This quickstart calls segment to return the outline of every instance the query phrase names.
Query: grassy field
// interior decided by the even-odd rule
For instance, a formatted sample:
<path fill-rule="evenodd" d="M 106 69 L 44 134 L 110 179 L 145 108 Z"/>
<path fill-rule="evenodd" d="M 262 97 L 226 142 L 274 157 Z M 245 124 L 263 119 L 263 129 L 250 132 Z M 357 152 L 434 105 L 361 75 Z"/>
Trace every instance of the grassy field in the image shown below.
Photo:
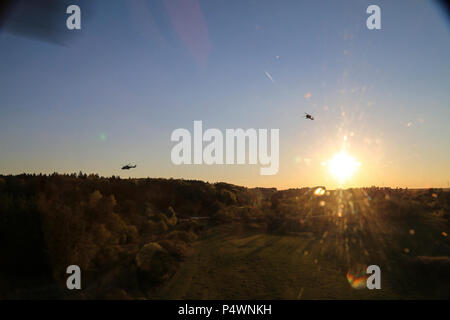
<path fill-rule="evenodd" d="M 407 296 L 394 290 L 398 284 L 382 269 L 382 290 L 354 289 L 350 286 L 346 278 L 347 269 L 327 254 L 326 247 L 336 240 L 329 238 L 329 244 L 316 238 L 312 233 L 306 233 L 294 235 L 271 235 L 255 230 L 249 230 L 240 224 L 229 224 L 210 228 L 194 247 L 190 257 L 183 264 L 175 276 L 168 282 L 149 293 L 149 298 L 160 299 L 383 299 L 406 298 L 427 298 L 413 293 Z"/>
<path fill-rule="evenodd" d="M 268 220 L 278 228 L 271 231 L 266 226 L 248 221 L 211 226 L 205 230 L 187 258 L 172 279 L 148 293 L 148 298 L 159 299 L 449 299 L 450 268 L 448 231 L 448 219 L 441 214 L 437 214 L 436 195 L 429 196 L 422 191 L 412 195 L 418 198 L 392 201 L 387 194 L 369 196 L 362 190 L 355 191 L 333 192 L 327 197 L 318 198 L 284 197 L 273 211 L 276 220 Z M 358 289 L 352 288 L 347 279 L 347 273 L 357 270 L 365 283 L 367 265 L 378 265 L 381 270 L 381 290 Z"/>

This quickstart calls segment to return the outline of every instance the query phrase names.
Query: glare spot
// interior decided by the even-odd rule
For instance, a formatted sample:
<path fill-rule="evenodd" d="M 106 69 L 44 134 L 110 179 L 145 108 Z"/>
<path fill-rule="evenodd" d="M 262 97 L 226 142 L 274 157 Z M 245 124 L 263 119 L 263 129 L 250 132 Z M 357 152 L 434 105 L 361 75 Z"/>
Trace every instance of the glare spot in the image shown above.
<path fill-rule="evenodd" d="M 347 154 L 346 150 L 342 150 L 342 151 L 334 155 L 332 159 L 328 163 L 329 170 L 332 175 L 339 180 L 339 182 L 343 183 L 350 179 L 356 171 L 360 165 L 354 158 Z"/>
<path fill-rule="evenodd" d="M 410 229 L 409 232 L 410 235 L 414 235 L 415 234 L 415 230 L 414 229 Z"/>
<path fill-rule="evenodd" d="M 347 272 L 346 276 L 347 280 L 353 289 L 361 289 L 366 288 L 366 284 L 368 276 L 366 273 L 366 267 L 364 266 L 358 266 L 356 267 L 351 269 Z"/>
<path fill-rule="evenodd" d="M 273 78 L 269 72 L 266 71 L 264 72 L 267 78 L 273 83 L 275 82 Z"/>
<path fill-rule="evenodd" d="M 321 196 L 325 194 L 325 189 L 321 187 L 319 187 L 315 189 L 314 194 L 318 196 Z"/>

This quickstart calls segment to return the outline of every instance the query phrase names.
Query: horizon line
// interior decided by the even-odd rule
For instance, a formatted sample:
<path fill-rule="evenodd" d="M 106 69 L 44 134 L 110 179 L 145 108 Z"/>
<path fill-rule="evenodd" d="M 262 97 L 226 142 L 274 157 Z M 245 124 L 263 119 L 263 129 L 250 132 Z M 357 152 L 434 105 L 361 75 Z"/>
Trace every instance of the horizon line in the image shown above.
<path fill-rule="evenodd" d="M 122 177 L 119 175 L 103 176 L 96 173 L 88 173 L 80 171 L 79 172 L 63 173 L 56 172 L 50 173 L 28 173 L 24 172 L 19 174 L 6 174 L 0 173 L 0 177 L 34 176 L 42 176 L 49 177 L 53 175 L 68 176 L 76 175 L 76 178 L 79 178 L 80 173 L 87 176 L 98 176 L 98 178 L 107 179 L 113 178 L 124 180 L 137 180 L 154 179 L 169 180 L 192 181 L 197 181 L 210 184 L 216 184 L 223 183 L 250 189 L 275 189 L 279 191 L 308 188 L 311 189 L 321 187 L 323 187 L 327 190 L 333 191 L 338 190 L 360 189 L 375 188 L 401 189 L 416 190 L 440 189 L 449 191 L 450 187 L 438 187 L 434 186 L 418 187 L 387 186 L 371 185 L 372 186 L 346 187 L 329 188 L 323 184 L 319 184 L 312 186 L 304 186 L 281 188 L 275 186 L 271 187 L 267 187 L 242 185 L 230 182 L 222 181 L 213 181 L 191 178 L 157 177 Z"/>

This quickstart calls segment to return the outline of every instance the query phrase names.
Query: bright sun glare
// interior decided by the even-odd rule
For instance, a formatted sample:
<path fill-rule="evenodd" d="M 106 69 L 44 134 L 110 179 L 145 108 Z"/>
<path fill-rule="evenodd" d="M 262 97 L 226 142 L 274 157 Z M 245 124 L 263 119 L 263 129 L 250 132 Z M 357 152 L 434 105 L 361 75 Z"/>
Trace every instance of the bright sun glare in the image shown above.
<path fill-rule="evenodd" d="M 350 179 L 356 171 L 361 164 L 358 162 L 344 150 L 343 150 L 338 153 L 334 155 L 332 159 L 328 162 L 328 166 L 331 174 L 338 179 L 340 183 L 344 183 Z"/>

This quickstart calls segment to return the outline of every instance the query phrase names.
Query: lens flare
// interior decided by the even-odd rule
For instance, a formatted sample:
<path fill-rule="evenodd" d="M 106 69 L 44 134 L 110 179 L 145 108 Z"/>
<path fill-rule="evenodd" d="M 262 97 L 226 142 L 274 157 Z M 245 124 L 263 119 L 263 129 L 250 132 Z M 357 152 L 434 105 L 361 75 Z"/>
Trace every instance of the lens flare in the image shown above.
<path fill-rule="evenodd" d="M 100 133 L 98 138 L 100 138 L 98 139 L 102 142 L 106 141 L 107 136 L 106 133 Z"/>
<path fill-rule="evenodd" d="M 361 164 L 358 162 L 344 150 L 343 150 L 338 153 L 334 155 L 332 159 L 328 162 L 328 166 L 331 174 L 341 183 L 343 183 L 349 180 L 353 176 L 357 169 Z"/>
<path fill-rule="evenodd" d="M 364 265 L 357 265 L 349 270 L 346 275 L 346 277 L 351 287 L 355 289 L 361 289 L 366 288 L 366 284 L 368 276 L 367 277 L 366 270 L 366 266 Z"/>
<path fill-rule="evenodd" d="M 315 189 L 314 194 L 317 196 L 322 196 L 324 195 L 326 190 L 324 189 L 326 188 L 319 187 Z"/>

